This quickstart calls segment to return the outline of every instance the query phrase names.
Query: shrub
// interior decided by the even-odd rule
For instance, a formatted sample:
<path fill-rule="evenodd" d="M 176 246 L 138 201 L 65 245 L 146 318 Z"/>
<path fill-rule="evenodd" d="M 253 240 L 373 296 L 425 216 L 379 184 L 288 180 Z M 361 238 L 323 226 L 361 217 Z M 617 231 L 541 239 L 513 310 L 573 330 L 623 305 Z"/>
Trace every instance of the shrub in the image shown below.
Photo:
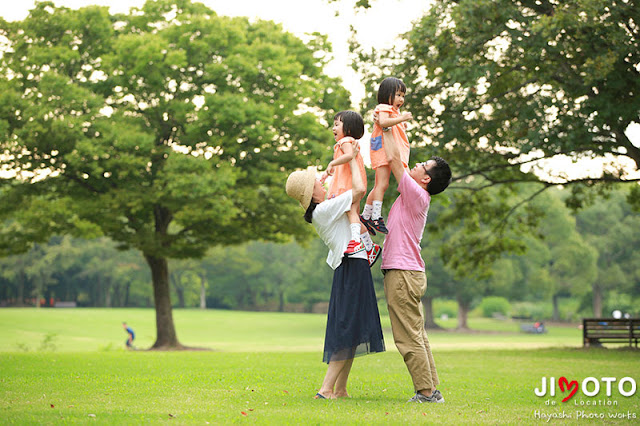
<path fill-rule="evenodd" d="M 637 309 L 631 296 L 626 294 L 621 294 L 615 291 L 611 291 L 607 296 L 603 307 L 602 314 L 603 317 L 611 317 L 614 310 L 620 310 L 622 314 L 628 313 L 635 317 Z"/>
<path fill-rule="evenodd" d="M 433 304 L 434 318 L 438 319 L 442 317 L 442 315 L 446 315 L 450 318 L 454 318 L 457 317 L 458 305 L 456 301 L 443 299 L 434 299 Z"/>
<path fill-rule="evenodd" d="M 481 303 L 479 307 L 481 310 L 484 317 L 491 318 L 495 314 L 500 314 L 504 316 L 508 316 L 510 309 L 510 303 L 506 298 L 502 297 L 494 296 L 483 298 Z"/>

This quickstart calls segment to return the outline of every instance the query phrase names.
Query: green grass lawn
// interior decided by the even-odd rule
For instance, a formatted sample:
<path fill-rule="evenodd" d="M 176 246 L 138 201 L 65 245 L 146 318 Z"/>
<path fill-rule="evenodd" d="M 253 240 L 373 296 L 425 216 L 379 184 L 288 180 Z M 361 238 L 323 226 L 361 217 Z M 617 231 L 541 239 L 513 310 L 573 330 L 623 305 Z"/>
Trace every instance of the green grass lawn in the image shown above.
<path fill-rule="evenodd" d="M 126 335 L 121 324 L 125 320 L 136 332 L 136 345 L 140 348 L 149 348 L 155 340 L 155 311 L 150 309 L 58 309 L 8 308 L 0 310 L 0 352 L 30 350 L 35 350 L 43 346 L 43 342 L 47 339 L 55 346 L 57 352 L 100 351 L 124 349 Z M 185 309 L 174 311 L 174 320 L 179 339 L 184 345 L 222 351 L 247 352 L 322 351 L 326 318 L 326 314 L 304 314 Z M 548 333 L 540 335 L 531 335 L 519 332 L 519 324 L 515 322 L 481 318 L 473 318 L 468 321 L 474 332 L 436 331 L 430 332 L 431 343 L 440 350 L 501 349 L 526 349 L 552 347 L 582 347 L 582 332 L 575 326 L 551 326 Z M 382 316 L 382 325 L 388 349 L 394 347 L 388 316 Z M 455 328 L 454 319 L 440 323 L 445 327 Z"/>
<path fill-rule="evenodd" d="M 350 380 L 350 400 L 322 401 L 312 399 L 322 380 L 327 366 L 320 361 L 325 319 L 323 315 L 204 311 L 175 311 L 175 319 L 181 341 L 186 345 L 208 347 L 216 350 L 169 352 L 125 351 L 121 320 L 126 320 L 137 330 L 140 348 L 152 344 L 154 335 L 154 314 L 152 310 L 69 309 L 65 310 L 1 309 L 0 316 L 0 417 L 4 424 L 98 423 L 103 424 L 137 424 L 141 423 L 212 424 L 246 423 L 273 424 L 535 424 L 546 423 L 547 415 L 572 416 L 562 423 L 597 424 L 613 422 L 610 415 L 631 416 L 615 420 L 621 423 L 637 423 L 640 418 L 640 393 L 627 397 L 620 395 L 616 382 L 609 398 L 603 390 L 592 398 L 579 391 L 566 403 L 560 402 L 566 394 L 556 388 L 556 396 L 537 397 L 534 392 L 543 377 L 563 377 L 581 382 L 588 377 L 630 377 L 640 383 L 639 351 L 611 349 L 579 349 L 580 331 L 572 327 L 538 336 L 493 331 L 465 334 L 450 332 L 432 333 L 432 344 L 441 380 L 440 388 L 446 399 L 446 404 L 406 404 L 412 393 L 411 381 L 399 354 L 394 349 L 390 332 L 386 332 L 388 352 L 356 358 Z M 558 341 L 575 348 L 530 349 L 542 343 L 549 346 Z M 577 416 L 605 416 L 604 420 L 581 418 Z M 512 339 L 517 349 L 504 349 Z M 488 319 L 478 328 L 490 328 Z M 618 405 L 583 405 L 589 403 Z"/>

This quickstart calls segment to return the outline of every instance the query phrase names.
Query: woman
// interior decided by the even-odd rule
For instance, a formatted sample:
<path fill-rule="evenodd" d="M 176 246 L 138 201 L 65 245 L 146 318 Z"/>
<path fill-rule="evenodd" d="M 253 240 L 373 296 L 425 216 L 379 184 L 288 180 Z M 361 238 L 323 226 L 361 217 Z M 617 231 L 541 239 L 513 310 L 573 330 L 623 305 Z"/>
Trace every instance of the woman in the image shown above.
<path fill-rule="evenodd" d="M 286 186 L 287 194 L 298 201 L 305 210 L 304 219 L 312 224 L 329 249 L 327 262 L 334 272 L 325 337 L 323 362 L 328 363 L 328 368 L 321 388 L 316 395 L 315 399 L 334 399 L 340 397 L 348 397 L 347 384 L 349 373 L 355 356 L 385 351 L 384 342 L 370 268 L 375 259 L 369 259 L 368 254 L 377 255 L 371 251 L 358 253 L 348 257 L 344 255 L 350 239 L 350 224 L 346 213 L 350 210 L 353 198 L 362 197 L 366 190 L 355 159 L 359 150 L 356 143 L 349 163 L 352 173 L 352 189 L 330 200 L 326 200 L 326 191 L 321 180 L 317 179 L 315 168 L 294 172 L 289 175 Z"/>

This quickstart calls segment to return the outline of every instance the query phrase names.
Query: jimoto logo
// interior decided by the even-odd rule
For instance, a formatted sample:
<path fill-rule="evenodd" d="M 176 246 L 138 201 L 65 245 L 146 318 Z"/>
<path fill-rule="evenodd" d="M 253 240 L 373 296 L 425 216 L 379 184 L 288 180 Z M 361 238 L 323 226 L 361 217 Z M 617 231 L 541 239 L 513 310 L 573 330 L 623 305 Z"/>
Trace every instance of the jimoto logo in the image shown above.
<path fill-rule="evenodd" d="M 616 377 L 603 377 L 599 378 L 591 377 L 584 378 L 580 383 L 578 380 L 571 380 L 563 376 L 556 381 L 555 377 L 542 377 L 541 383 L 540 387 L 534 388 L 535 396 L 542 397 L 546 396 L 555 397 L 557 389 L 563 397 L 562 402 L 566 403 L 580 391 L 584 396 L 589 397 L 602 396 L 601 391 L 608 397 L 620 395 L 626 397 L 632 396 L 636 393 L 637 385 L 635 380 L 630 377 L 624 377 L 618 380 Z"/>

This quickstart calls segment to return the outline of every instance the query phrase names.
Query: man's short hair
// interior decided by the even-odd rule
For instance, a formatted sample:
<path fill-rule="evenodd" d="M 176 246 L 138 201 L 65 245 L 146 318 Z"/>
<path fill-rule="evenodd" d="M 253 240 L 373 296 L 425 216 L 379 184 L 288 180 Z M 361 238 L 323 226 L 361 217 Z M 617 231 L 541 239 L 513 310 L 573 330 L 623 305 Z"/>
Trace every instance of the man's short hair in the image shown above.
<path fill-rule="evenodd" d="M 447 162 L 443 158 L 436 156 L 432 156 L 429 160 L 434 160 L 436 164 L 429 169 L 428 173 L 432 180 L 428 183 L 427 190 L 430 195 L 438 194 L 445 190 L 451 182 L 452 178 L 452 175 L 450 167 Z"/>

